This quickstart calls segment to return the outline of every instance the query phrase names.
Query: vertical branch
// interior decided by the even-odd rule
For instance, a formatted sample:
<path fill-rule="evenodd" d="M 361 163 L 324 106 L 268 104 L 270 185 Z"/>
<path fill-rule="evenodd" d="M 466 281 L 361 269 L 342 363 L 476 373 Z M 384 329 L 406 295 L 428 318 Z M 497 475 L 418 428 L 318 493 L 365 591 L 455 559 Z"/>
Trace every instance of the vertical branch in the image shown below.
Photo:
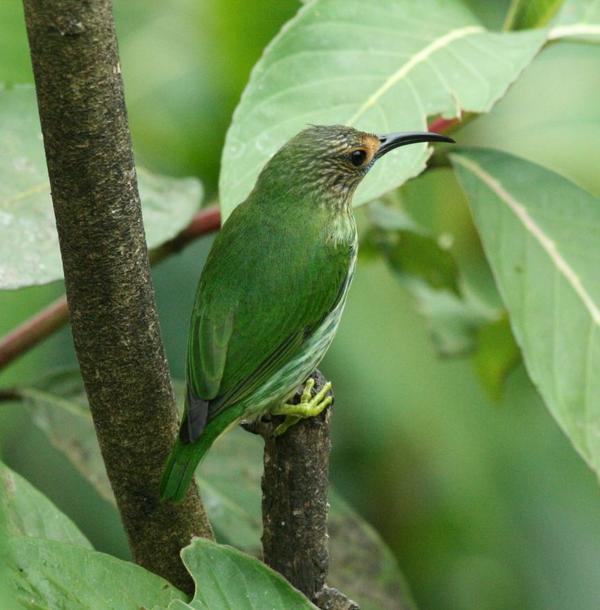
<path fill-rule="evenodd" d="M 192 589 L 192 582 L 179 559 L 179 550 L 195 535 L 212 535 L 195 485 L 180 505 L 159 502 L 158 486 L 163 466 L 176 435 L 177 414 L 158 323 L 123 94 L 118 53 L 110 0 L 23 0 L 55 215 L 60 243 L 74 341 L 102 453 L 133 554 L 137 562 L 183 588 Z"/>
<path fill-rule="evenodd" d="M 318 416 L 302 421 L 291 428 L 282 436 L 265 435 L 264 472 L 262 481 L 263 501 L 263 550 L 265 562 L 283 575 L 296 587 L 312 599 L 324 586 L 329 564 L 327 533 L 329 455 L 330 449 L 329 423 L 331 411 L 327 409 Z"/>
<path fill-rule="evenodd" d="M 246 427 L 262 435 L 265 441 L 264 460 L 264 472 L 262 481 L 263 541 L 264 561 L 322 608 L 329 610 L 357 610 L 358 606 L 337 591 L 325 585 L 329 564 L 327 527 L 330 441 L 330 423 L 331 411 L 329 407 L 318 416 L 302 420 L 293 426 L 283 436 L 274 436 L 273 431 L 282 418 L 273 418 L 273 422 L 264 420 Z M 326 384 L 323 376 L 317 371 L 312 375 L 316 382 L 314 391 L 318 392 Z M 300 391 L 294 397 L 295 402 L 300 399 Z"/>

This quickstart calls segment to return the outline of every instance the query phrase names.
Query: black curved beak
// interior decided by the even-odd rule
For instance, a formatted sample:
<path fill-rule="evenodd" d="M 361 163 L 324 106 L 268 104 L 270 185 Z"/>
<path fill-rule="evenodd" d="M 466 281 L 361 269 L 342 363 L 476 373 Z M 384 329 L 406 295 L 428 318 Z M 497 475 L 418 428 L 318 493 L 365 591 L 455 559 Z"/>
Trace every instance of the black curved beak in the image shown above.
<path fill-rule="evenodd" d="M 445 142 L 452 143 L 456 142 L 452 138 L 433 132 L 398 132 L 379 136 L 380 146 L 375 155 L 376 160 L 390 151 L 398 147 L 410 144 L 424 142 Z"/>

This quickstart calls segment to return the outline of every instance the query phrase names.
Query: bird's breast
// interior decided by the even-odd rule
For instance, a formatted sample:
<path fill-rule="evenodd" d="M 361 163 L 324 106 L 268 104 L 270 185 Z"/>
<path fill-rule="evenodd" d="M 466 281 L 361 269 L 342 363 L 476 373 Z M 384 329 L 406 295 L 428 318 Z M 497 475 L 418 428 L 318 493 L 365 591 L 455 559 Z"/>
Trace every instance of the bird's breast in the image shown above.
<path fill-rule="evenodd" d="M 357 235 L 356 225 L 353 213 L 350 209 L 349 211 L 338 212 L 332 215 L 328 223 L 327 234 L 327 241 L 336 247 L 345 246 L 352 248 L 356 245 Z"/>

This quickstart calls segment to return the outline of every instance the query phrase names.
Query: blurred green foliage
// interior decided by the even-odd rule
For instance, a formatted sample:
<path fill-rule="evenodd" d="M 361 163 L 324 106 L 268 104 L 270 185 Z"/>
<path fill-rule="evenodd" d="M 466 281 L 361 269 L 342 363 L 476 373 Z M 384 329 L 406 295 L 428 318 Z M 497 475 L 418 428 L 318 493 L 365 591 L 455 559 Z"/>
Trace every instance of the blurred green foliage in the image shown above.
<path fill-rule="evenodd" d="M 3 147 L 0 151 L 0 190 L 2 229 L 9 238 L 0 240 L 0 290 L 12 290 L 33 285 L 47 284 L 62 278 L 63 272 L 57 233 L 51 202 L 48 174 L 41 136 L 34 85 L 21 84 L 0 91 L 0 133 L 2 133 Z M 203 190 L 200 181 L 194 178 L 177 178 L 154 174 L 138 164 L 136 168 L 147 246 L 151 251 L 174 237 L 187 227 L 202 204 Z"/>
<path fill-rule="evenodd" d="M 560 8 L 563 0 L 538 0 L 534 3 L 529 0 L 512 0 L 504 23 L 504 29 L 516 30 L 520 30 L 538 26 L 544 26 L 548 24 Z"/>
<path fill-rule="evenodd" d="M 486 396 L 468 360 L 441 361 L 434 352 L 423 317 L 415 312 L 413 299 L 381 261 L 360 261 L 341 330 L 322 368 L 336 388 L 332 479 L 350 501 L 373 522 L 395 551 L 420 607 L 433 610 L 597 610 L 600 595 L 600 498 L 597 483 L 548 414 L 521 367 L 510 375 L 503 398 L 495 404 Z M 239 0 L 216 3 L 179 0 L 169 3 L 115 0 L 128 107 L 138 159 L 155 172 L 201 176 L 208 192 L 214 194 L 225 131 L 250 69 L 278 28 L 298 8 L 295 1 L 255 2 L 250 10 Z M 492 145 L 543 164 L 600 195 L 600 151 L 593 144 L 600 136 L 600 47 L 560 41 L 547 46 L 493 111 L 455 132 L 461 144 Z M 0 411 L 0 438 L 7 463 L 30 480 L 74 520 L 97 549 L 128 557 L 124 535 L 115 513 L 31 424 L 18 405 L 3 404 Z M 452 173 L 443 171 L 433 180 L 426 174 L 401 189 L 412 215 L 436 234 L 449 233 L 461 271 L 493 301 L 494 293 L 465 202 L 458 193 Z M 154 269 L 163 334 L 174 374 L 182 376 L 188 318 L 197 279 L 211 241 L 206 238 Z M 19 0 L 0 2 L 0 82 L 32 82 Z M 2 386 L 28 381 L 56 362 L 73 362 L 69 331 L 64 331 L 1 373 Z M 60 284 L 0 293 L 0 335 L 62 292 Z M 468 2 L 493 28 L 501 29 L 508 2 Z"/>
<path fill-rule="evenodd" d="M 132 136 L 139 159 L 152 170 L 177 175 L 196 175 L 201 178 L 209 194 L 215 195 L 224 135 L 250 70 L 266 45 L 283 23 L 295 13 L 298 3 L 294 0 L 259 0 L 253 3 L 251 11 L 243 0 L 224 0 L 215 7 L 213 2 L 186 0 L 165 3 L 143 0 L 116 0 L 115 14 Z"/>

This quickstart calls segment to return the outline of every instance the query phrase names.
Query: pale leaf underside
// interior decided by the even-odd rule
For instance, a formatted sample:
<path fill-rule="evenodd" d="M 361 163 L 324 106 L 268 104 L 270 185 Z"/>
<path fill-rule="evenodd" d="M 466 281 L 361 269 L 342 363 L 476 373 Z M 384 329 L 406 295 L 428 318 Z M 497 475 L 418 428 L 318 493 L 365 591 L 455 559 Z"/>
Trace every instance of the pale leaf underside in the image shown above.
<path fill-rule="evenodd" d="M 4 91 L 0 85 L 0 206 L 0 289 L 14 289 L 31 285 L 42 284 L 61 279 L 63 274 L 42 139 L 33 86 L 20 86 Z M 158 176 L 138 167 L 138 179 L 148 246 L 152 248 L 171 238 L 187 225 L 201 203 L 202 189 L 198 179 L 181 179 Z"/>
<path fill-rule="evenodd" d="M 428 0 L 417 3 L 387 0 L 366 5 L 358 0 L 318 0 L 303 7 L 269 46 L 255 68 L 235 114 L 224 147 L 220 185 L 222 211 L 225 216 L 248 195 L 262 166 L 283 143 L 309 123 L 322 124 L 345 123 L 370 132 L 382 132 L 425 129 L 428 116 L 440 114 L 446 117 L 459 116 L 462 111 L 487 112 L 534 56 L 545 39 L 544 31 L 497 33 L 486 31 L 461 2 Z M 389 155 L 375 167 L 357 193 L 355 203 L 363 203 L 397 186 L 423 169 L 428 156 L 426 145 L 415 145 Z"/>
<path fill-rule="evenodd" d="M 548 407 L 576 448 L 596 472 L 600 469 L 600 308 L 600 200 L 559 175 L 539 166 L 505 153 L 476 149 L 463 151 L 452 157 L 460 180 L 467 194 L 488 257 L 509 312 L 515 336 L 522 350 L 526 366 Z"/>
<path fill-rule="evenodd" d="M 600 42 L 600 0 L 566 0 L 563 5 L 559 13 L 553 21 L 547 37 L 552 40 L 564 38 L 574 38 L 594 42 Z"/>

